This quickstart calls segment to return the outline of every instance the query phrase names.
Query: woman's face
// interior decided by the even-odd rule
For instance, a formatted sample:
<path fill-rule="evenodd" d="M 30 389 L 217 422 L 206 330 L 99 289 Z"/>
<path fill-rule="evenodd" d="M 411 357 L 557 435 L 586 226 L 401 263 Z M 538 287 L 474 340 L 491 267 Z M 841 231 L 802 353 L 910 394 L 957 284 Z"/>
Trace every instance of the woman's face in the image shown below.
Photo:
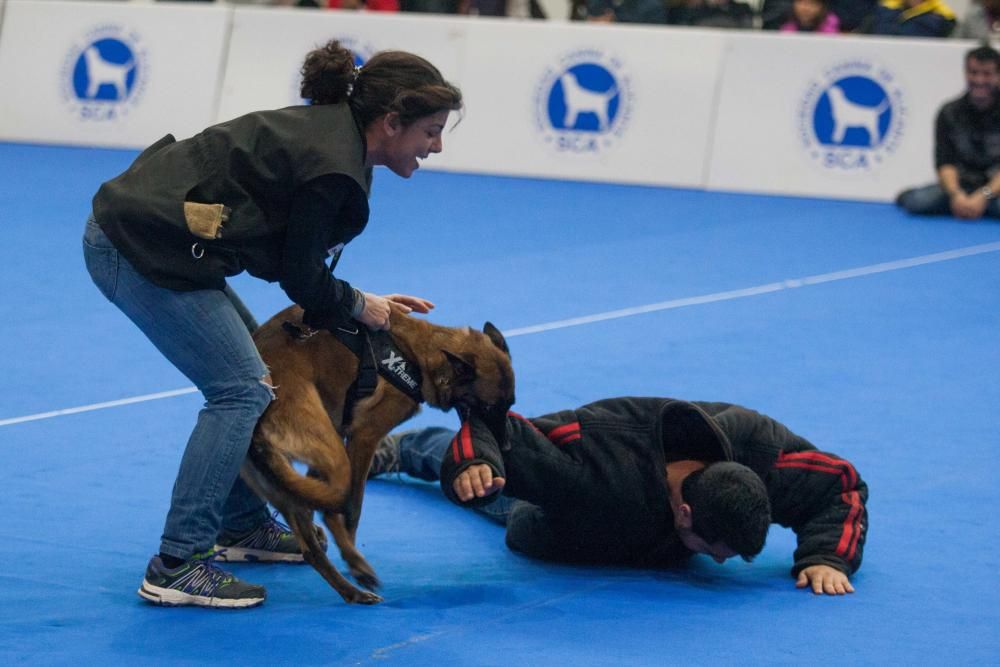
<path fill-rule="evenodd" d="M 796 19 L 801 25 L 808 26 L 814 26 L 819 23 L 824 9 L 823 3 L 817 0 L 794 0 L 793 9 Z"/>
<path fill-rule="evenodd" d="M 385 143 L 383 164 L 399 176 L 409 178 L 420 165 L 418 161 L 426 158 L 433 153 L 441 153 L 443 146 L 441 136 L 448 119 L 450 111 L 445 110 L 417 119 L 408 126 L 398 126 L 392 135 L 388 136 Z"/>

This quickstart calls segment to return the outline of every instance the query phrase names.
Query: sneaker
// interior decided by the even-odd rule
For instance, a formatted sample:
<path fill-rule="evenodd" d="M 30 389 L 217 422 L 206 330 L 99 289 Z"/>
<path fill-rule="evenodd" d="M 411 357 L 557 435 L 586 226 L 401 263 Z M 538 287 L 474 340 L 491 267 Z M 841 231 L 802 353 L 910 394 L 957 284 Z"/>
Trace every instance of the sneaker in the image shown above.
<path fill-rule="evenodd" d="M 368 474 L 368 479 L 388 473 L 400 473 L 400 442 L 402 438 L 415 432 L 415 430 L 406 430 L 387 435 L 380 440 L 376 448 Z"/>
<path fill-rule="evenodd" d="M 265 587 L 241 581 L 212 562 L 217 553 L 207 552 L 195 556 L 175 569 L 166 568 L 159 556 L 154 556 L 148 564 L 143 582 L 138 592 L 139 596 L 152 603 L 165 606 L 184 606 L 188 605 L 224 608 L 247 608 L 259 605 L 267 599 Z"/>
<path fill-rule="evenodd" d="M 262 524 L 248 533 L 237 535 L 221 533 L 214 548 L 218 551 L 217 560 L 228 562 L 279 562 L 300 563 L 305 562 L 302 553 L 294 534 L 288 527 L 277 520 L 276 513 Z M 325 533 L 315 526 L 320 545 L 325 552 L 327 545 Z"/>

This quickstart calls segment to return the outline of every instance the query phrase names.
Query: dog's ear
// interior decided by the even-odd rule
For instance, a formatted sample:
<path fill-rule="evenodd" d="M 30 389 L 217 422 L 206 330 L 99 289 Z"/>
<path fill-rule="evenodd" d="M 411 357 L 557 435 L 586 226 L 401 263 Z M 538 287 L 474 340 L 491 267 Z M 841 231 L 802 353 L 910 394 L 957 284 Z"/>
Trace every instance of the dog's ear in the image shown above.
<path fill-rule="evenodd" d="M 474 365 L 461 357 L 445 349 L 442 350 L 451 366 L 456 384 L 467 384 L 473 382 L 476 377 L 476 369 Z"/>
<path fill-rule="evenodd" d="M 501 332 L 491 322 L 487 321 L 484 325 L 483 332 L 487 335 L 494 345 L 509 356 L 511 355 L 507 344 Z"/>

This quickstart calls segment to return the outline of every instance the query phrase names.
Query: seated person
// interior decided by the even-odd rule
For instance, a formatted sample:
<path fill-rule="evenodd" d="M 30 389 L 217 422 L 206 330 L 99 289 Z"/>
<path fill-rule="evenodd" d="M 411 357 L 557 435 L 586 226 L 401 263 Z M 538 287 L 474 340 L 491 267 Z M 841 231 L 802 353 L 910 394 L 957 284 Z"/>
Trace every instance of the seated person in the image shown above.
<path fill-rule="evenodd" d="M 779 29 L 783 32 L 812 32 L 828 34 L 839 34 L 840 20 L 835 13 L 831 11 L 827 0 L 794 0 L 793 4 L 786 21 Z"/>
<path fill-rule="evenodd" d="M 854 592 L 848 577 L 860 567 L 868 522 L 866 511 L 867 487 L 849 462 L 822 452 L 778 422 L 749 409 L 726 403 L 685 401 L 666 398 L 615 398 L 531 419 L 510 412 L 504 422 L 491 428 L 475 417 L 467 419 L 458 433 L 437 427 L 391 435 L 379 443 L 369 476 L 397 470 L 424 480 L 439 480 L 446 496 L 458 504 L 471 507 L 506 525 L 507 546 L 534 558 L 563 562 L 661 567 L 681 566 L 695 553 L 707 554 L 719 563 L 737 555 L 748 561 L 762 550 L 771 521 L 793 529 L 799 538 L 792 573 L 797 586 L 832 595 Z"/>
<path fill-rule="evenodd" d="M 683 0 L 678 4 L 674 4 L 669 7 L 667 17 L 667 24 L 716 28 L 727 28 L 748 29 L 753 28 L 754 14 L 749 4 L 733 0 Z"/>
<path fill-rule="evenodd" d="M 667 15 L 664 0 L 585 0 L 586 20 L 593 22 L 639 23 L 662 24 L 666 22 Z"/>
<path fill-rule="evenodd" d="M 906 190 L 897 197 L 897 204 L 910 213 L 921 215 L 952 215 L 960 219 L 975 220 L 987 216 L 1000 219 L 1000 201 L 996 198 L 1000 191 L 1000 52 L 984 46 L 970 50 L 965 57 L 966 92 L 962 96 L 943 105 L 937 115 L 935 133 L 935 164 L 938 178 L 936 183 Z"/>
<path fill-rule="evenodd" d="M 883 0 L 876 8 L 868 30 L 871 34 L 914 37 L 948 37 L 956 25 L 956 18 L 952 9 L 942 0 Z"/>

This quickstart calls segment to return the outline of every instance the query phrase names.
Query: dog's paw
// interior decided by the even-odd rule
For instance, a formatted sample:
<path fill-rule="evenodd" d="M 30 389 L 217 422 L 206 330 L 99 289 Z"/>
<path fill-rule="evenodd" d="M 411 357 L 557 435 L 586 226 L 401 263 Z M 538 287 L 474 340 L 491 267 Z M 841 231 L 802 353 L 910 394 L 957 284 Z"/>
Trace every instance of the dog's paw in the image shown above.
<path fill-rule="evenodd" d="M 369 591 L 364 591 L 358 590 L 349 598 L 345 598 L 346 602 L 353 604 L 373 605 L 382 602 L 383 598 L 377 594 Z"/>
<path fill-rule="evenodd" d="M 369 590 L 373 590 L 380 587 L 381 583 L 373 569 L 366 563 L 364 567 L 351 568 L 350 570 L 353 577 L 360 585 Z"/>

